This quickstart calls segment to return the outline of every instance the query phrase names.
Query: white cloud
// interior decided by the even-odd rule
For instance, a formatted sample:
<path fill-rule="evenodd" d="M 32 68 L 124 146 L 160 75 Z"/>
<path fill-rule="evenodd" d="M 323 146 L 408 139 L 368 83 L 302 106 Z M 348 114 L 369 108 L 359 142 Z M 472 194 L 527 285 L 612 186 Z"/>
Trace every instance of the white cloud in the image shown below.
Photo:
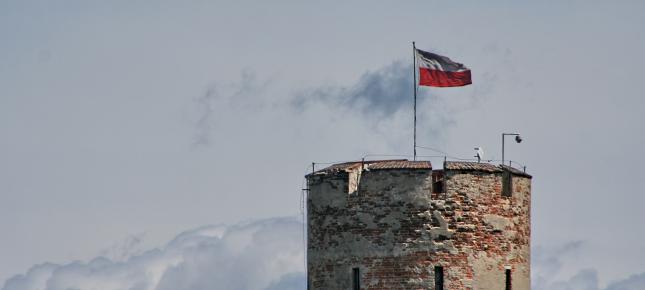
<path fill-rule="evenodd" d="M 63 265 L 47 263 L 34 266 L 25 275 L 19 275 L 7 280 L 2 290 L 56 290 L 71 289 L 94 290 L 114 290 L 129 289 L 133 290 L 172 289 L 225 289 L 229 290 L 240 289 L 301 289 L 304 285 L 304 261 L 302 235 L 302 223 L 294 218 L 275 218 L 229 226 L 208 226 L 181 233 L 163 248 L 151 250 L 130 257 L 121 263 L 104 257 L 98 257 L 88 262 L 75 262 Z"/>
<path fill-rule="evenodd" d="M 48 263 L 33 266 L 26 274 L 15 276 L 7 281 L 1 290 L 124 290 L 193 290 L 203 289 L 252 290 L 301 290 L 305 288 L 302 224 L 297 218 L 273 218 L 227 226 L 206 226 L 181 233 L 163 247 L 134 254 L 122 261 L 101 257 L 95 258 L 88 262 L 74 262 L 63 265 Z M 605 286 L 600 286 L 597 269 L 587 268 L 571 271 L 565 267 L 585 251 L 584 242 L 576 241 L 553 247 L 536 247 L 533 254 L 532 267 L 532 289 L 538 290 L 645 290 L 645 272 L 612 282 Z"/>

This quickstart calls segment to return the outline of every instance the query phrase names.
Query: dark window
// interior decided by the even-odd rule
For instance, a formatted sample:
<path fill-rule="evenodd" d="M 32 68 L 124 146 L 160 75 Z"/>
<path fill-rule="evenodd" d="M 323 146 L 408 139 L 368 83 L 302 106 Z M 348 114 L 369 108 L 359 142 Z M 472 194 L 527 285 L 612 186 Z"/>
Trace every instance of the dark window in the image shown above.
<path fill-rule="evenodd" d="M 359 268 L 353 268 L 352 271 L 352 278 L 353 290 L 360 290 L 360 275 Z"/>
<path fill-rule="evenodd" d="M 513 189 L 511 188 L 513 187 L 512 180 L 512 175 L 510 171 L 504 171 L 502 181 L 502 196 L 507 197 L 511 197 Z"/>
<path fill-rule="evenodd" d="M 444 274 L 443 267 L 441 266 L 435 266 L 434 270 L 435 272 L 435 290 L 443 290 L 444 288 Z"/>
<path fill-rule="evenodd" d="M 432 172 L 432 193 L 443 193 L 445 192 L 444 187 L 444 172 L 439 170 L 436 170 Z"/>
<path fill-rule="evenodd" d="M 505 282 L 505 289 L 508 290 L 512 290 L 511 275 L 511 269 L 506 269 L 505 272 L 506 281 Z"/>

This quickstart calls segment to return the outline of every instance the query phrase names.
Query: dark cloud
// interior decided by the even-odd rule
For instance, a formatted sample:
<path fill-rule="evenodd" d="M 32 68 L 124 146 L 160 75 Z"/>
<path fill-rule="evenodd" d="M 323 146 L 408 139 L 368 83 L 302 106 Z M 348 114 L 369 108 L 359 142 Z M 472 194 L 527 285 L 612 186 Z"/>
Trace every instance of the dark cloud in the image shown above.
<path fill-rule="evenodd" d="M 345 119 L 350 116 L 373 132 L 381 136 L 391 137 L 395 134 L 399 138 L 409 138 L 398 133 L 393 133 L 393 126 L 405 126 L 411 130 L 411 124 L 413 116 L 413 72 L 411 64 L 401 61 L 397 61 L 376 70 L 366 72 L 354 83 L 348 86 L 328 85 L 302 90 L 295 94 L 291 100 L 290 105 L 297 113 L 304 114 L 319 110 L 327 111 L 330 120 Z M 456 125 L 455 112 L 473 107 L 475 102 L 469 101 L 453 106 L 433 93 L 435 88 L 419 87 L 417 93 L 417 132 L 421 142 L 428 139 L 432 140 L 432 145 L 440 145 L 443 141 L 448 128 Z"/>
<path fill-rule="evenodd" d="M 605 290 L 640 290 L 645 289 L 645 272 L 637 275 L 633 275 L 623 280 L 611 283 L 608 286 Z"/>
<path fill-rule="evenodd" d="M 397 61 L 375 71 L 369 71 L 363 74 L 356 83 L 348 87 L 338 86 L 324 86 L 303 91 L 297 94 L 292 103 L 295 108 L 303 110 L 315 103 L 323 103 L 340 109 L 344 109 L 379 118 L 390 117 L 403 108 L 412 110 L 413 102 L 413 84 L 412 65 Z M 433 102 L 435 97 L 421 88 L 418 92 L 418 102 Z"/>
<path fill-rule="evenodd" d="M 601 288 L 597 270 L 593 268 L 585 268 L 578 271 L 570 277 L 562 278 L 562 274 L 563 267 L 568 263 L 564 260 L 575 260 L 578 255 L 584 254 L 584 242 L 580 241 L 571 242 L 555 247 L 548 248 L 539 246 L 534 249 L 532 259 L 532 288 L 536 290 L 628 290 L 645 289 L 645 273 L 634 275 L 627 278 L 610 283 L 607 287 Z"/>

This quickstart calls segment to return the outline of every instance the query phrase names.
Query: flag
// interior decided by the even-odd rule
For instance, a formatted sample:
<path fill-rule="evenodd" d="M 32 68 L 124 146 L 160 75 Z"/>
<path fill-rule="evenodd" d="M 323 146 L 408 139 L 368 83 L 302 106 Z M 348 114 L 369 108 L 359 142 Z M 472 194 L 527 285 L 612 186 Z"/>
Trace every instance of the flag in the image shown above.
<path fill-rule="evenodd" d="M 463 86 L 472 84 L 471 75 L 471 71 L 461 63 L 454 62 L 447 57 L 432 53 L 416 49 L 417 63 L 419 71 L 419 85 L 422 86 L 445 87 L 450 87 Z"/>

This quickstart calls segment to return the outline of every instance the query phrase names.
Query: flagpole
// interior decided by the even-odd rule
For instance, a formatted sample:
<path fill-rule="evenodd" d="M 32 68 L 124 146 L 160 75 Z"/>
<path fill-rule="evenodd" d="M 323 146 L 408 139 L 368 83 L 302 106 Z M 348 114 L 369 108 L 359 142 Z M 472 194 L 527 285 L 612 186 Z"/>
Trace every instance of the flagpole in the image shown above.
<path fill-rule="evenodd" d="M 416 74 L 416 50 L 415 43 L 414 41 L 412 42 L 413 46 L 413 80 L 414 102 L 414 123 L 413 144 L 413 160 L 416 161 L 416 147 L 417 149 L 416 142 L 416 126 L 417 118 L 416 114 L 417 100 L 417 95 Z"/>

